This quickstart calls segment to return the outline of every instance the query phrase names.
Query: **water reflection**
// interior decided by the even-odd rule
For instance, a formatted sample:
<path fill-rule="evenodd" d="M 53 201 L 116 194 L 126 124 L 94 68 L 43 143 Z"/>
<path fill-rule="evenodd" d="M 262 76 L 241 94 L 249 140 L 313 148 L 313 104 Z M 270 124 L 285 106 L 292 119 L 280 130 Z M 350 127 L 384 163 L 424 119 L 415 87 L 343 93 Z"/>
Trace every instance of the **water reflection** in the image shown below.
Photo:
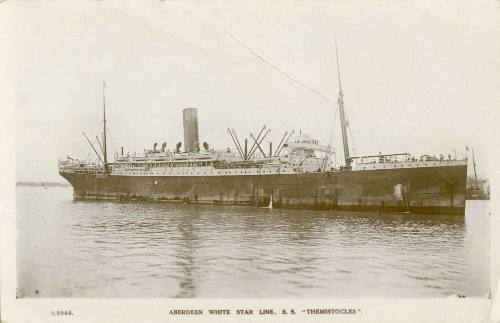
<path fill-rule="evenodd" d="M 36 288 L 46 291 L 42 296 L 111 297 L 218 297 L 427 297 L 452 295 L 483 296 L 488 290 L 488 259 L 485 255 L 487 251 L 489 221 L 485 204 L 476 204 L 467 210 L 466 216 L 400 214 L 289 210 L 151 203 L 69 202 L 64 194 L 55 199 L 43 200 L 36 192 L 23 192 L 32 200 L 37 198 L 46 205 L 43 212 L 33 212 L 33 205 L 26 198 L 20 206 L 20 222 L 23 228 L 20 232 L 18 252 L 20 265 L 19 286 L 22 297 L 34 297 L 31 291 Z M 49 231 L 37 229 L 50 226 L 50 243 L 33 248 L 32 241 L 47 240 Z M 51 257 L 59 266 L 44 262 L 42 257 Z"/>
<path fill-rule="evenodd" d="M 195 224 L 199 219 L 199 215 L 195 211 L 193 217 L 181 217 L 178 227 L 181 234 L 182 240 L 177 249 L 180 268 L 182 272 L 179 283 L 179 293 L 174 297 L 184 297 L 190 298 L 196 296 L 195 289 L 195 285 L 193 281 L 193 271 L 195 266 L 194 261 L 194 254 L 198 246 L 198 239 Z"/>

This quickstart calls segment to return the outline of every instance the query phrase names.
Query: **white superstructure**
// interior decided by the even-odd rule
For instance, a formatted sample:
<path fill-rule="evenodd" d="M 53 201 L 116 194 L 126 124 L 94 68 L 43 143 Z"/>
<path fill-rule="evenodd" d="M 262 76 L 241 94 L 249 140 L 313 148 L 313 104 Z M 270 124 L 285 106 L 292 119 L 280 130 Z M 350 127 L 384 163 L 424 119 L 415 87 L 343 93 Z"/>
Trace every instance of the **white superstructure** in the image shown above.
<path fill-rule="evenodd" d="M 116 176 L 246 176 L 309 173 L 331 171 L 341 171 L 343 168 L 336 168 L 334 160 L 330 157 L 335 153 L 330 147 L 321 145 L 314 139 L 307 134 L 301 134 L 285 144 L 283 152 L 279 156 L 265 157 L 258 156 L 250 160 L 242 160 L 240 156 L 230 149 L 220 150 L 207 150 L 200 152 L 171 152 L 167 150 L 150 150 L 139 156 L 121 155 L 116 155 L 114 161 L 109 164 L 109 174 Z M 467 160 L 445 159 L 442 155 L 438 158 L 425 155 L 417 159 L 408 154 L 393 154 L 358 157 L 352 157 L 351 170 L 356 171 L 410 168 L 452 166 L 465 165 Z M 94 163 L 90 164 L 71 159 L 59 161 L 59 170 L 65 172 L 103 174 L 103 167 Z"/>

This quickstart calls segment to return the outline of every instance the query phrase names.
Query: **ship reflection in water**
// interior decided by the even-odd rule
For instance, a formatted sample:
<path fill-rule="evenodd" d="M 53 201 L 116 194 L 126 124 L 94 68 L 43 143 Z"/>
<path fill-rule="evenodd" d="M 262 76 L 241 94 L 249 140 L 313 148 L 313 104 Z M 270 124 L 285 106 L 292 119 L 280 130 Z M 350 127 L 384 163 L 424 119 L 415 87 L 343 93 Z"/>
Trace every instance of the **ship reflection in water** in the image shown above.
<path fill-rule="evenodd" d="M 31 187 L 17 187 L 18 258 L 18 297 L 140 297 L 221 298 L 229 297 L 266 298 L 322 297 L 331 298 L 396 297 L 487 296 L 489 291 L 489 204 L 485 201 L 467 201 L 466 216 L 351 213 L 255 208 L 152 203 L 73 202 L 70 188 L 51 188 L 47 190 Z"/>

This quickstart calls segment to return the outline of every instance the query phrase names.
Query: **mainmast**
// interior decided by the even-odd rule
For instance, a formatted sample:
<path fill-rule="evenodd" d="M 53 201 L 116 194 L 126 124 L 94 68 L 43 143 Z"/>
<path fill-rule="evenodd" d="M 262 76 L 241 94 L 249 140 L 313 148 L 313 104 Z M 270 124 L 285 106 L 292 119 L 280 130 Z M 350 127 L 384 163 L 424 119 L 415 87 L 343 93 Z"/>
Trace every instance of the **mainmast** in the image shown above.
<path fill-rule="evenodd" d="M 347 129 L 348 123 L 345 117 L 345 114 L 343 100 L 343 94 L 341 86 L 340 70 L 338 50 L 336 40 L 335 41 L 336 55 L 337 63 L 337 67 L 339 87 L 339 92 L 338 99 L 340 119 L 341 124 L 342 136 L 344 154 L 345 162 L 345 167 L 350 169 L 351 164 L 351 160 L 349 151 L 349 147 L 347 133 Z"/>
<path fill-rule="evenodd" d="M 103 148 L 104 166 L 104 170 L 105 174 L 109 174 L 109 169 L 107 157 L 107 144 L 106 125 L 106 118 L 105 99 L 105 90 L 106 86 L 104 81 L 103 84 Z"/>

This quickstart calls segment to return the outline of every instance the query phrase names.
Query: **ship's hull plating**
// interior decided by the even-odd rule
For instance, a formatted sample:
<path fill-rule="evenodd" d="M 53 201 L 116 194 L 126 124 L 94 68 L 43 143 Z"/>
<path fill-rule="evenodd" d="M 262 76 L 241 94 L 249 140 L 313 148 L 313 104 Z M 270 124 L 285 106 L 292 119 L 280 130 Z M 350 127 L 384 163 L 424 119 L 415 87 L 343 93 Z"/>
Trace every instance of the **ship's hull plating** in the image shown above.
<path fill-rule="evenodd" d="M 268 206 L 272 197 L 274 208 L 322 209 L 341 210 L 396 212 L 431 213 L 464 214 L 465 206 L 466 176 L 466 166 L 456 166 L 355 171 L 291 174 L 227 176 L 129 176 L 59 173 L 73 185 L 75 199 L 151 200 L 190 203 L 239 205 Z"/>

